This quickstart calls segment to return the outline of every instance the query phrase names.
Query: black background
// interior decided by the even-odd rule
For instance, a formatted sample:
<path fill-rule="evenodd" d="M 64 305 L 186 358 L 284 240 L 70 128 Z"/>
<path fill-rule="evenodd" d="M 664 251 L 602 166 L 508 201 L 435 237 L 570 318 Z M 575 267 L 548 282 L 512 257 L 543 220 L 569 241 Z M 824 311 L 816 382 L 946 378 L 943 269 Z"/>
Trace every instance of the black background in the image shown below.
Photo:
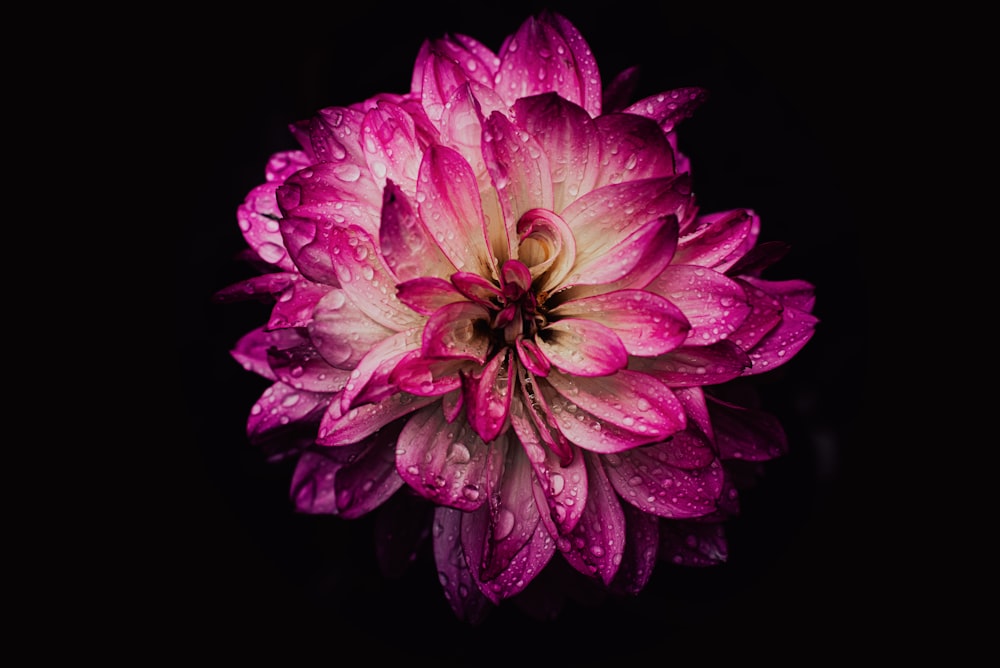
<path fill-rule="evenodd" d="M 166 603 L 182 608 L 173 625 L 178 637 L 243 649 L 280 639 L 299 651 L 311 648 L 334 663 L 342 654 L 437 659 L 444 665 L 480 665 L 541 657 L 556 659 L 670 658 L 679 652 L 708 659 L 734 649 L 749 657 L 814 657 L 886 639 L 885 619 L 901 609 L 893 531 L 881 499 L 892 443 L 884 437 L 876 359 L 878 260 L 893 232 L 882 185 L 893 119 L 881 105 L 898 64 L 881 50 L 882 27 L 833 11 L 698 10 L 664 3 L 504 3 L 496 6 L 440 2 L 408 8 L 370 4 L 313 11 L 262 7 L 223 21 L 192 21 L 178 37 L 177 112 L 188 129 L 178 245 L 177 330 L 185 416 L 170 456 L 182 462 L 182 475 L 169 491 L 170 531 L 161 539 L 171 555 Z M 634 63 L 643 67 L 638 97 L 685 85 L 708 88 L 710 100 L 679 128 L 681 147 L 692 160 L 695 191 L 704 212 L 747 206 L 761 214 L 763 239 L 789 241 L 793 251 L 765 277 L 807 279 L 817 286 L 818 333 L 802 352 L 782 369 L 757 378 L 768 408 L 781 418 L 790 438 L 790 454 L 767 465 L 759 487 L 743 495 L 743 515 L 731 524 L 729 563 L 706 571 L 660 565 L 640 597 L 593 606 L 571 604 L 557 621 L 540 622 L 505 604 L 476 629 L 454 620 L 430 563 L 420 559 L 402 579 L 386 581 L 376 573 L 372 521 L 295 515 L 288 500 L 289 467 L 266 462 L 247 442 L 243 431 L 248 410 L 267 384 L 232 361 L 227 351 L 241 334 L 262 323 L 269 309 L 259 304 L 214 305 L 213 292 L 253 273 L 234 257 L 244 246 L 234 215 L 245 194 L 263 180 L 263 166 L 272 152 L 297 147 L 286 126 L 326 106 L 351 104 L 380 91 L 406 92 L 420 41 L 447 33 L 467 33 L 497 51 L 503 38 L 544 6 L 560 11 L 578 27 L 595 53 L 604 81 Z"/>

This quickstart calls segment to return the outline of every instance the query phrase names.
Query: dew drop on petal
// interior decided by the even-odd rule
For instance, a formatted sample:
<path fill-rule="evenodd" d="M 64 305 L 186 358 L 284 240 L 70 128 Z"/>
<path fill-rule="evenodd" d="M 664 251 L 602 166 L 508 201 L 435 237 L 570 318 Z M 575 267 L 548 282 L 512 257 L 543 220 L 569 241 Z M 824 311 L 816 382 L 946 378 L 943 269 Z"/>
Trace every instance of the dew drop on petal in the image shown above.
<path fill-rule="evenodd" d="M 504 539 L 512 533 L 515 522 L 514 514 L 506 508 L 502 508 L 497 514 L 496 523 L 494 527 L 494 539 L 499 541 Z"/>

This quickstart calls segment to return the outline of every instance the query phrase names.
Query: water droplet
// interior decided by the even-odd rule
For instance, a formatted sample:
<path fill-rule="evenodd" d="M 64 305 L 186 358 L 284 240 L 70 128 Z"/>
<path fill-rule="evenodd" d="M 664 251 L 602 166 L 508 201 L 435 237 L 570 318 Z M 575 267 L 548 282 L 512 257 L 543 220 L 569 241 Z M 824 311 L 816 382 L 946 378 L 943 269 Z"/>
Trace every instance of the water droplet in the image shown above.
<path fill-rule="evenodd" d="M 498 541 L 506 538 L 512 533 L 515 522 L 515 515 L 509 510 L 503 507 L 497 515 L 496 524 L 494 528 L 494 539 Z"/>

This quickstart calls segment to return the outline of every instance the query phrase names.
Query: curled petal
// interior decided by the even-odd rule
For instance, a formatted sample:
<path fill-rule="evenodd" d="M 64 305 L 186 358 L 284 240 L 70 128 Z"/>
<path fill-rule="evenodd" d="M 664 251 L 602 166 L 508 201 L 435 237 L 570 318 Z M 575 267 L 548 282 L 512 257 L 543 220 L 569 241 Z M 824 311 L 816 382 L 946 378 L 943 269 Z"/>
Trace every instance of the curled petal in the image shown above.
<path fill-rule="evenodd" d="M 485 363 L 489 345 L 489 338 L 484 335 L 484 326 L 489 318 L 489 312 L 485 307 L 472 302 L 463 301 L 444 305 L 427 320 L 422 333 L 422 348 L 424 355 L 434 357 L 467 359 Z"/>
<path fill-rule="evenodd" d="M 359 308 L 355 302 L 349 298 L 345 291 L 335 288 L 329 289 L 314 309 L 312 321 L 308 325 L 307 330 L 312 344 L 328 363 L 340 369 L 353 369 L 374 346 L 393 335 L 394 331 L 375 321 Z M 349 332 L 350 336 L 345 336 L 344 332 Z"/>
<path fill-rule="evenodd" d="M 617 496 L 597 455 L 589 452 L 582 454 L 587 466 L 588 492 L 585 509 L 578 523 L 566 538 L 560 539 L 558 546 L 569 564 L 585 575 L 599 577 L 606 585 L 612 581 L 622 560 L 626 545 L 625 517 Z"/>
<path fill-rule="evenodd" d="M 570 374 L 578 376 L 602 376 L 610 374 L 625 367 L 627 360 L 626 348 L 613 330 L 593 320 L 576 318 L 567 318 L 551 323 L 542 330 L 536 342 L 548 361 L 554 366 Z"/>
<path fill-rule="evenodd" d="M 450 358 L 446 359 L 426 358 L 418 351 L 413 351 L 404 356 L 395 366 L 390 377 L 391 383 L 403 391 L 420 396 L 440 396 L 461 389 L 461 373 L 469 364 L 468 360 Z"/>
<path fill-rule="evenodd" d="M 388 181 L 384 190 L 379 239 L 380 248 L 388 268 L 400 282 L 422 277 L 448 277 L 455 269 L 453 264 L 447 259 L 415 212 L 409 199 L 395 183 Z"/>
<path fill-rule="evenodd" d="M 654 356 L 670 351 L 682 343 L 688 335 L 689 323 L 679 308 L 666 299 L 654 293 L 641 290 L 622 290 L 565 302 L 551 311 L 550 315 L 562 318 L 585 318 L 605 326 L 615 333 L 629 355 Z"/>
<path fill-rule="evenodd" d="M 731 341 L 723 340 L 709 346 L 683 346 L 658 357 L 654 358 L 632 359 L 631 368 L 650 374 L 671 387 L 694 387 L 718 384 L 731 380 L 745 373 L 751 366 L 751 360 L 741 348 Z"/>
<path fill-rule="evenodd" d="M 516 259 L 528 267 L 532 280 L 537 282 L 538 291 L 550 292 L 559 287 L 575 263 L 576 245 L 572 231 L 560 217 L 553 212 L 542 209 L 534 209 L 527 212 L 518 220 L 516 228 L 518 243 Z"/>
<path fill-rule="evenodd" d="M 665 518 L 680 519 L 704 516 L 715 511 L 723 488 L 724 473 L 720 462 L 716 459 L 706 466 L 698 469 L 684 469 L 663 463 L 657 455 L 659 448 L 637 448 L 624 452 L 604 456 L 604 461 L 608 477 L 622 499 L 643 511 Z"/>
<path fill-rule="evenodd" d="M 483 442 L 468 424 L 461 420 L 448 424 L 439 405 L 433 404 L 415 413 L 407 422 L 400 434 L 396 454 L 396 468 L 405 482 L 418 493 L 435 503 L 466 511 L 478 508 L 486 501 L 490 458 L 497 456 L 495 449 Z"/>
<path fill-rule="evenodd" d="M 648 285 L 646 289 L 665 297 L 681 310 L 691 325 L 686 344 L 693 346 L 711 345 L 733 334 L 750 314 L 751 307 L 741 284 L 719 273 L 704 267 L 674 264 L 666 268 L 664 272 Z"/>
<path fill-rule="evenodd" d="M 469 568 L 461 540 L 462 533 L 461 528 L 466 513 L 444 506 L 435 507 L 432 529 L 433 552 L 439 580 L 444 590 L 445 597 L 453 611 L 459 619 L 474 624 L 480 623 L 492 608 L 491 601 L 481 591 Z"/>
<path fill-rule="evenodd" d="M 521 363 L 527 370 L 536 375 L 544 377 L 548 374 L 551 368 L 551 363 L 538 346 L 533 340 L 522 337 L 518 337 L 515 342 L 515 346 L 518 354 L 518 358 Z"/>

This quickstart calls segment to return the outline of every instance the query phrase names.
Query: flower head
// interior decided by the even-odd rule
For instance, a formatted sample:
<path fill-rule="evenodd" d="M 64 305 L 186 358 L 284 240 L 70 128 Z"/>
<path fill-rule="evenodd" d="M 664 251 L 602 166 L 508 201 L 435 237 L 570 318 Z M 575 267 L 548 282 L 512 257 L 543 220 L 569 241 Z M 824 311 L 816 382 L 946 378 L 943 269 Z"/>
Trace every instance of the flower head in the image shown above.
<path fill-rule="evenodd" d="M 268 321 L 242 338 L 231 353 L 243 366 L 273 382 L 250 411 L 248 437 L 276 457 L 297 458 L 290 492 L 298 510 L 356 518 L 375 510 L 397 495 L 411 495 L 434 505 L 429 539 L 445 594 L 458 615 L 469 620 L 522 591 L 557 559 L 615 591 L 636 593 L 646 585 L 657 560 L 701 566 L 726 560 L 724 521 L 738 511 L 737 486 L 729 462 L 773 459 L 788 448 L 782 427 L 773 416 L 735 402 L 726 391 L 731 381 L 775 369 L 793 357 L 814 334 L 813 287 L 803 280 L 764 280 L 761 272 L 783 255 L 784 245 L 758 243 L 760 220 L 750 208 L 703 214 L 695 201 L 689 162 L 678 150 L 675 130 L 706 98 L 701 88 L 673 90 L 628 104 L 622 100 L 635 73 L 629 69 L 604 89 L 596 62 L 583 37 L 563 15 L 548 13 L 527 19 L 497 52 L 465 34 L 425 41 L 417 56 L 409 93 L 384 93 L 350 106 L 327 108 L 289 128 L 301 147 L 274 155 L 237 213 L 241 231 L 265 272 L 219 292 L 222 299 L 266 295 L 274 304 Z"/>

